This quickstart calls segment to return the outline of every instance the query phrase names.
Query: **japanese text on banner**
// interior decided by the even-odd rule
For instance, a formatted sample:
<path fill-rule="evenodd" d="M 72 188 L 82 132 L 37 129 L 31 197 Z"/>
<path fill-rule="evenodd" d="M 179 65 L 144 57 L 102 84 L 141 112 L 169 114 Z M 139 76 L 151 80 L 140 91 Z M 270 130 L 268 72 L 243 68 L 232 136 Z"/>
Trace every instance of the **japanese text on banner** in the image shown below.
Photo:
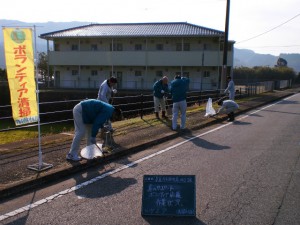
<path fill-rule="evenodd" d="M 13 117 L 16 125 L 21 125 L 23 124 L 37 122 L 38 120 L 38 114 L 37 105 L 35 77 L 34 66 L 34 57 L 32 41 L 32 30 L 27 28 L 28 29 L 8 28 L 3 28 L 4 40 L 4 46 L 6 63 L 7 73 L 10 91 L 12 109 L 13 113 Z"/>

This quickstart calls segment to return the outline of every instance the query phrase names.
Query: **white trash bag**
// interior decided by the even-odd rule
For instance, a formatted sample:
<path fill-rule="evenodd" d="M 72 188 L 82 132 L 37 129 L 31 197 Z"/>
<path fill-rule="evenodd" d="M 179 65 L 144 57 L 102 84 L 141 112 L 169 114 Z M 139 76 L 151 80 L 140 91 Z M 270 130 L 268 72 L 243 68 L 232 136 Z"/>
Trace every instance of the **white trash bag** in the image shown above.
<path fill-rule="evenodd" d="M 97 144 L 99 143 L 95 144 L 89 145 L 83 148 L 80 153 L 83 158 L 88 159 L 93 159 L 98 157 L 102 157 L 103 155 L 102 150 L 101 152 L 102 147 L 102 144 Z"/>
<path fill-rule="evenodd" d="M 210 97 L 207 102 L 206 108 L 206 112 L 205 117 L 207 117 L 212 116 L 216 114 L 216 112 L 212 105 L 212 100 Z"/>

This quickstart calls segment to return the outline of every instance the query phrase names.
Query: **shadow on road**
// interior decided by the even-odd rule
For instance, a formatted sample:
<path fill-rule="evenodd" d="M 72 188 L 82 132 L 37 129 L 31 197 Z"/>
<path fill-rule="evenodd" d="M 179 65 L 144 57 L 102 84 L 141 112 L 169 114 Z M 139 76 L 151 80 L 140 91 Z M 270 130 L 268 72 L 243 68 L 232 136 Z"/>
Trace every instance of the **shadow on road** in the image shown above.
<path fill-rule="evenodd" d="M 187 130 L 183 133 L 186 135 L 182 136 L 182 137 L 188 140 L 188 139 L 192 139 L 189 141 L 191 142 L 195 145 L 202 148 L 210 150 L 223 150 L 230 149 L 230 147 L 229 146 L 225 146 L 210 142 L 201 138 L 197 137 L 192 135 L 190 130 Z"/>
<path fill-rule="evenodd" d="M 127 178 L 113 177 L 109 175 L 109 176 L 106 177 L 87 186 L 75 190 L 76 195 L 81 198 L 100 198 L 113 195 L 121 192 L 130 186 L 135 184 L 137 183 L 136 179 L 132 178 Z M 96 178 L 93 179 L 97 179 L 97 176 Z M 80 183 L 77 184 L 80 185 Z"/>
<path fill-rule="evenodd" d="M 242 121 L 235 121 L 234 120 L 233 125 L 250 125 L 253 123 Z"/>
<path fill-rule="evenodd" d="M 272 112 L 279 113 L 287 114 L 296 115 L 300 115 L 300 113 L 295 113 L 282 111 L 270 110 L 265 110 L 267 109 L 261 111 L 271 112 L 272 114 Z"/>
<path fill-rule="evenodd" d="M 194 225 L 207 225 L 198 219 L 199 218 L 193 217 L 156 217 L 158 216 L 154 217 L 146 216 L 148 217 L 143 217 L 149 224 L 154 225 L 181 225 L 185 224 Z"/>

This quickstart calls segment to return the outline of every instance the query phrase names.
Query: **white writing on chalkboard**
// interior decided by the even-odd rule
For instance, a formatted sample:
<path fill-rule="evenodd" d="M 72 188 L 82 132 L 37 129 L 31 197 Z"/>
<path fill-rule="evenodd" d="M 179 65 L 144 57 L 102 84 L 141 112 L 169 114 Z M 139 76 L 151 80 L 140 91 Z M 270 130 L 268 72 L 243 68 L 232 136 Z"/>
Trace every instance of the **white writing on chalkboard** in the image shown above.
<path fill-rule="evenodd" d="M 174 191 L 175 189 L 173 185 L 156 185 L 150 184 L 147 191 L 149 192 L 156 191 Z"/>
<path fill-rule="evenodd" d="M 148 209 L 144 209 L 144 213 L 147 214 L 153 214 L 151 215 L 156 214 L 164 214 L 169 210 L 166 208 L 146 208 Z"/>
<path fill-rule="evenodd" d="M 167 206 L 169 207 L 180 206 L 180 199 L 171 200 L 169 199 L 157 199 L 156 201 L 156 205 L 159 206 Z"/>
<path fill-rule="evenodd" d="M 172 185 L 167 184 L 163 185 L 150 184 L 147 189 L 146 191 L 148 198 L 154 198 L 156 199 L 155 204 L 157 207 L 172 207 L 181 206 L 181 201 L 182 195 L 180 189 L 180 187 L 175 185 L 170 184 Z"/>
<path fill-rule="evenodd" d="M 195 210 L 189 209 L 178 209 L 177 212 L 178 215 L 194 215 L 195 214 Z"/>
<path fill-rule="evenodd" d="M 142 210 L 142 215 L 166 215 L 189 216 L 195 216 L 196 209 L 195 208 L 195 176 L 191 175 L 144 175 L 143 193 Z"/>
<path fill-rule="evenodd" d="M 176 198 L 180 199 L 181 198 L 181 194 L 180 191 L 174 191 L 176 192 L 171 191 L 173 192 L 148 192 L 149 194 L 148 196 L 152 198 L 154 197 L 159 198 Z"/>
<path fill-rule="evenodd" d="M 181 183 L 192 183 L 193 181 L 193 179 L 189 177 L 177 177 L 173 176 L 175 177 L 170 176 L 166 177 L 160 176 L 152 176 L 154 177 L 149 177 L 145 178 L 145 182 L 149 181 L 151 182 L 155 181 L 153 182 L 164 182 Z"/>

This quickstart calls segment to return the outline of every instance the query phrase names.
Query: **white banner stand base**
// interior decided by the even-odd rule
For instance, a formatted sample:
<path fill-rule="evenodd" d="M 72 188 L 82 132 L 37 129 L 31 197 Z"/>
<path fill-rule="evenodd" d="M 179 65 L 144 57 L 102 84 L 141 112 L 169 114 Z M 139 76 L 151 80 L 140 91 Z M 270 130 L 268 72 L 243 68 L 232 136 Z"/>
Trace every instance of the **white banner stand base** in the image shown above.
<path fill-rule="evenodd" d="M 41 166 L 39 163 L 35 163 L 37 164 L 33 164 L 26 167 L 31 170 L 37 171 L 41 172 L 39 171 L 44 171 L 49 169 L 53 167 L 53 165 L 51 164 L 46 163 L 42 163 Z"/>

